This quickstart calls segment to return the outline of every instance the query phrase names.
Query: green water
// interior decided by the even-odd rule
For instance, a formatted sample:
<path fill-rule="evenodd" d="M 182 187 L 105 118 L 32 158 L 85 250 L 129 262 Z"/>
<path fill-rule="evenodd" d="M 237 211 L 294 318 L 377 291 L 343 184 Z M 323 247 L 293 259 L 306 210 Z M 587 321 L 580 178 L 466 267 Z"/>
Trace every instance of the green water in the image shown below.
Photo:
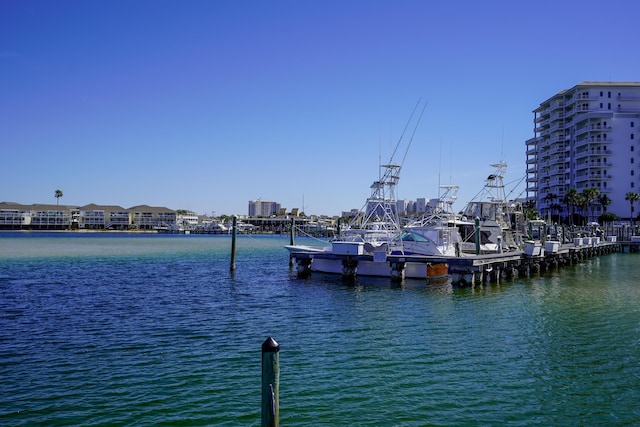
<path fill-rule="evenodd" d="M 236 273 L 230 273 L 228 236 L 82 236 L 0 233 L 0 425 L 164 425 L 187 426 L 214 425 L 260 426 L 261 343 L 271 335 L 281 344 L 280 417 L 282 426 L 335 425 L 390 426 L 585 425 L 640 425 L 640 257 L 636 254 L 615 254 L 594 258 L 552 274 L 473 289 L 454 289 L 448 284 L 429 286 L 420 281 L 408 281 L 401 287 L 394 287 L 385 279 L 358 279 L 355 285 L 344 285 L 335 277 L 320 275 L 300 281 L 288 267 L 287 237 L 239 238 Z"/>

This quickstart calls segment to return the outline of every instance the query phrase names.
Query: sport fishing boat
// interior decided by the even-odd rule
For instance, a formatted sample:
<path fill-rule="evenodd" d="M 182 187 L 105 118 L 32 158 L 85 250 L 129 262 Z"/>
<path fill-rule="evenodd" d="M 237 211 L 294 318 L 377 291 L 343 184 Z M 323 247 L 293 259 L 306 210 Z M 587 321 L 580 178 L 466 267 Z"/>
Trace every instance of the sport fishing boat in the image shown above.
<path fill-rule="evenodd" d="M 455 219 L 455 225 L 460 236 L 460 250 L 464 253 L 497 253 L 521 250 L 523 245 L 522 232 L 524 222 L 521 203 L 508 201 L 505 190 L 504 180 L 507 164 L 502 161 L 491 165 L 495 171 L 488 176 L 482 189 L 464 208 L 460 217 Z"/>
<path fill-rule="evenodd" d="M 338 230 L 338 236 L 323 247 L 300 245 L 291 245 L 285 246 L 291 258 L 298 259 L 311 260 L 311 264 L 298 267 L 325 273 L 345 274 L 345 268 L 353 268 L 351 264 L 357 257 L 357 275 L 389 277 L 392 273 L 386 257 L 390 255 L 410 255 L 433 256 L 442 255 L 438 243 L 423 235 L 402 228 L 397 208 L 396 188 L 398 184 L 402 165 L 394 162 L 392 155 L 389 163 L 380 165 L 379 178 L 370 186 L 371 192 L 364 206 L 343 230 Z M 426 278 L 425 262 L 413 264 L 408 261 L 404 268 L 404 277 Z M 396 153 L 402 137 L 394 151 Z M 410 145 L 410 140 L 405 155 Z"/>
<path fill-rule="evenodd" d="M 404 229 L 408 232 L 416 234 L 433 243 L 434 247 L 432 251 L 432 255 L 455 256 L 461 256 L 461 252 L 460 247 L 461 237 L 455 225 L 456 216 L 453 210 L 453 204 L 456 200 L 459 187 L 455 185 L 441 185 L 440 188 L 444 192 L 438 198 L 434 207 L 427 212 L 418 219 L 407 224 Z"/>

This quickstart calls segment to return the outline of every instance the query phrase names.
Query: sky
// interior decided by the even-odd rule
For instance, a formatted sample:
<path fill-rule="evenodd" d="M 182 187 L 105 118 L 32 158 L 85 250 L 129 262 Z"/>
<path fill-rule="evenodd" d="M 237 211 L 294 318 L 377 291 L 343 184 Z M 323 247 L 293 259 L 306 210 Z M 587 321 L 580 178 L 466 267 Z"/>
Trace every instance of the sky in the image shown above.
<path fill-rule="evenodd" d="M 459 185 L 457 211 L 479 192 L 494 163 L 505 161 L 509 167 L 504 179 L 511 197 L 524 196 L 525 141 L 533 137 L 533 110 L 550 97 L 585 81 L 640 81 L 638 21 L 640 2 L 629 0 L 535 1 L 328 0 L 254 1 L 191 0 L 184 2 L 159 0 L 71 1 L 0 0 L 0 202 L 56 204 L 55 190 L 64 191 L 59 204 L 82 206 L 91 203 L 127 207 L 143 204 L 212 215 L 247 215 L 249 200 L 270 200 L 312 214 L 338 215 L 343 211 L 362 207 L 379 172 L 379 163 L 388 163 L 397 144 L 395 160 L 402 165 L 397 195 L 398 199 L 437 198 L 439 184 Z M 427 103 L 420 123 L 402 134 L 416 103 Z"/>

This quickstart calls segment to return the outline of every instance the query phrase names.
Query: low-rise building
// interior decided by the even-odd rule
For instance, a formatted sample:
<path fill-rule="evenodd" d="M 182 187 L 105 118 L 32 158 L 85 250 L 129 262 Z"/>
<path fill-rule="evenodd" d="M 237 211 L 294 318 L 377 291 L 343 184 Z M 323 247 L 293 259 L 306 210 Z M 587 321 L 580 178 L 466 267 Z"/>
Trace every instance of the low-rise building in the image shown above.
<path fill-rule="evenodd" d="M 128 229 L 130 225 L 129 214 L 129 210 L 119 206 L 89 204 L 82 207 L 78 208 L 78 227 L 86 229 L 101 229 L 124 230 Z"/>
<path fill-rule="evenodd" d="M 130 222 L 136 229 L 143 230 L 165 229 L 175 227 L 176 223 L 176 211 L 163 207 L 154 207 L 146 205 L 138 205 L 129 209 L 130 218 Z"/>
<path fill-rule="evenodd" d="M 127 209 L 120 206 L 90 204 L 80 207 L 76 206 L 39 204 L 26 205 L 10 202 L 0 202 L 0 229 L 11 230 L 18 230 L 22 229 L 31 230 L 98 229 L 123 230 L 129 229 L 154 230 L 172 228 L 176 227 L 176 211 L 163 207 L 153 207 L 145 205 L 140 205 Z"/>

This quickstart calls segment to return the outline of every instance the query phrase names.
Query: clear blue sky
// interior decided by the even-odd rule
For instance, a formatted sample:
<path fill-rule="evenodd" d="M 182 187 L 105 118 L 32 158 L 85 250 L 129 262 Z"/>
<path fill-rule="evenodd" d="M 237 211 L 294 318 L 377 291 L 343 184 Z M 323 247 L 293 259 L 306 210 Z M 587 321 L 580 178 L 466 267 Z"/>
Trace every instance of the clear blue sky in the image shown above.
<path fill-rule="evenodd" d="M 142 204 L 192 210 L 200 214 L 247 214 L 247 201 L 260 198 L 279 202 L 288 209 L 303 205 L 307 214 L 336 214 L 362 205 L 377 174 L 380 156 L 386 161 L 418 99 L 429 102 L 402 169 L 398 198 L 436 197 L 439 183 L 460 185 L 458 209 L 479 191 L 493 164 L 503 159 L 510 166 L 504 182 L 518 182 L 525 172 L 525 141 L 533 136 L 533 109 L 552 95 L 584 81 L 640 81 L 639 29 L 640 1 L 618 1 L 378 1 L 63 1 L 0 0 L 0 200 L 21 203 L 55 203 L 54 190 L 63 190 L 62 204 L 116 204 L 125 207 Z"/>

